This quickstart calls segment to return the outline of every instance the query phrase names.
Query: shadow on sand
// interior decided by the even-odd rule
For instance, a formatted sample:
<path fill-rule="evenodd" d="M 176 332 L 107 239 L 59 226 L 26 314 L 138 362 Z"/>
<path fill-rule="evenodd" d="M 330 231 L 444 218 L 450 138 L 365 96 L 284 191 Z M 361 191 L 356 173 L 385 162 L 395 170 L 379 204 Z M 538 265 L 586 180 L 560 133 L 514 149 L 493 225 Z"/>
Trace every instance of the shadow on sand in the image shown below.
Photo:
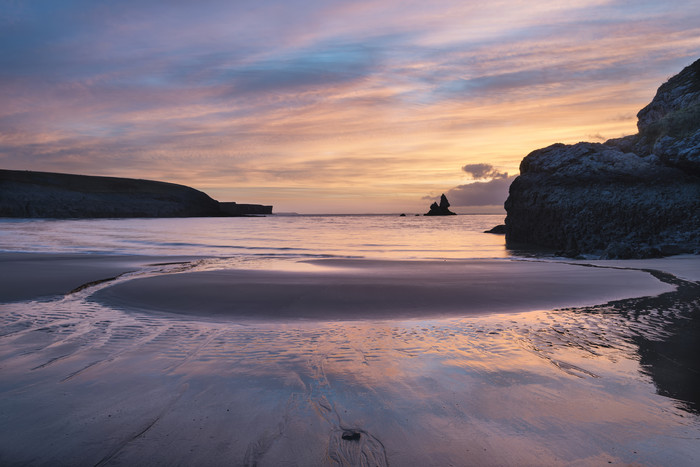
<path fill-rule="evenodd" d="M 658 296 L 629 299 L 611 302 L 602 306 L 583 308 L 581 312 L 610 313 L 618 314 L 626 319 L 632 333 L 631 342 L 637 345 L 641 368 L 652 380 L 657 389 L 658 394 L 678 401 L 678 407 L 693 414 L 700 414 L 700 336 L 700 283 L 681 280 L 669 274 L 654 270 L 646 270 L 662 281 L 678 287 L 676 291 L 662 294 Z"/>

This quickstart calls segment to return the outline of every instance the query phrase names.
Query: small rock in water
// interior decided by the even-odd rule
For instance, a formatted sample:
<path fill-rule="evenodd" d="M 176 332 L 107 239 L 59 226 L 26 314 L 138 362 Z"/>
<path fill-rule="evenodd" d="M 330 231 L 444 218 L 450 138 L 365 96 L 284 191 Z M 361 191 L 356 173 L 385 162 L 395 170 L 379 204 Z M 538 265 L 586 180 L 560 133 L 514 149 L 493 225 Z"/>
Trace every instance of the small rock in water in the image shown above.
<path fill-rule="evenodd" d="M 506 232 L 506 226 L 502 224 L 496 226 L 489 230 L 484 231 L 484 233 L 499 234 L 505 234 Z"/>
<path fill-rule="evenodd" d="M 352 441 L 359 441 L 361 437 L 361 433 L 357 431 L 351 430 L 345 430 L 342 435 L 342 439 Z"/>

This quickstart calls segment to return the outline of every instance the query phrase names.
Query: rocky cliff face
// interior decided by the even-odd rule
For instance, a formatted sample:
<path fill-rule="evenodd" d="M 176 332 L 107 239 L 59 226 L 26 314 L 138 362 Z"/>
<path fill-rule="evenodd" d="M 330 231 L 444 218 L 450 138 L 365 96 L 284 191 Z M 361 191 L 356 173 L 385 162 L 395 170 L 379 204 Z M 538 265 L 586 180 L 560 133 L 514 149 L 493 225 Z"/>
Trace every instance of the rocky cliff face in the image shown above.
<path fill-rule="evenodd" d="M 590 254 L 608 258 L 639 258 L 681 253 L 700 253 L 700 59 L 660 87 L 651 103 L 638 113 L 638 134 L 602 143 L 556 144 L 530 153 L 520 164 L 520 175 L 512 183 L 506 203 L 506 240 L 509 245 L 528 244 L 559 250 L 567 255 Z"/>
<path fill-rule="evenodd" d="M 219 203 L 204 193 L 186 186 L 154 181 L 119 178 L 23 171 L 0 170 L 0 217 L 31 218 L 76 218 L 137 217 L 200 217 L 225 215 L 219 210 Z"/>

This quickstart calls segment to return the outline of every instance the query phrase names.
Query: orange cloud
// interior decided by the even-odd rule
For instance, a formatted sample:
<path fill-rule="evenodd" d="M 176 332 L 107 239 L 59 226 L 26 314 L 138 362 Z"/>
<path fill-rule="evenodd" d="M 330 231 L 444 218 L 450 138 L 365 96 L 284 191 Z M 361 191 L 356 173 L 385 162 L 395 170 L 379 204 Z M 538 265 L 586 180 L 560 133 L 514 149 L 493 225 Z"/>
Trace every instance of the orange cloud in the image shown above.
<path fill-rule="evenodd" d="M 471 180 L 461 167 L 484 162 L 514 176 L 520 161 L 531 150 L 554 143 L 617 137 L 636 132 L 636 112 L 650 100 L 659 84 L 697 57 L 700 46 L 700 13 L 684 0 L 662 7 L 641 4 L 634 7 L 601 0 L 581 0 L 572 3 L 499 1 L 477 6 L 469 2 L 414 3 L 396 2 L 270 2 L 263 8 L 241 2 L 211 4 L 211 9 L 122 2 L 117 12 L 109 5 L 87 6 L 83 16 L 74 17 L 68 5 L 50 13 L 29 8 L 15 17 L 0 55 L 0 162 L 4 168 L 46 170 L 160 179 L 192 185 L 221 199 L 269 203 L 289 211 L 424 211 L 424 196 L 467 185 Z"/>

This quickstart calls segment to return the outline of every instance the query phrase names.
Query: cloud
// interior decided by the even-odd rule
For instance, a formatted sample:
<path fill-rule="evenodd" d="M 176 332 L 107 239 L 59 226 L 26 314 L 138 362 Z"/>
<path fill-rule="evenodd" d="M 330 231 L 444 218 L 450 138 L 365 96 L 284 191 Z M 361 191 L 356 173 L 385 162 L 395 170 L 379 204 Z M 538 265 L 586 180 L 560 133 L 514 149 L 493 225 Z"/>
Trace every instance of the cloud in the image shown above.
<path fill-rule="evenodd" d="M 508 172 L 501 172 L 493 167 L 491 164 L 483 163 L 478 163 L 476 164 L 468 164 L 462 167 L 463 171 L 471 175 L 473 179 L 477 180 L 486 179 L 501 179 L 508 178 Z"/>
<path fill-rule="evenodd" d="M 596 134 L 591 134 L 587 135 L 589 139 L 587 140 L 604 142 L 608 140 L 609 139 L 605 137 L 599 133 L 594 133 Z"/>
<path fill-rule="evenodd" d="M 508 195 L 508 190 L 512 182 L 516 177 L 512 176 L 510 177 L 496 178 L 486 182 L 477 182 L 458 186 L 449 190 L 446 195 L 452 206 L 481 206 L 502 205 L 505 201 Z"/>
<path fill-rule="evenodd" d="M 591 0 L 526 2 L 502 0 L 478 4 L 453 0 L 439 3 L 387 1 L 260 0 L 142 1 L 37 0 L 30 2 L 6 2 L 0 22 L 0 163 L 7 168 L 83 172 L 165 179 L 198 186 L 205 182 L 237 194 L 275 185 L 281 198 L 294 197 L 299 184 L 316 189 L 306 202 L 313 207 L 326 190 L 336 196 L 351 189 L 360 209 L 366 209 L 364 198 L 379 193 L 402 207 L 437 187 L 454 187 L 455 168 L 464 163 L 463 156 L 492 163 L 464 165 L 466 183 L 448 192 L 453 205 L 501 204 L 506 197 L 509 177 L 525 153 L 556 141 L 567 143 L 635 132 L 635 112 L 648 103 L 659 84 L 693 60 L 700 49 L 700 14 L 693 0 L 643 1 L 632 5 L 621 0 Z"/>
<path fill-rule="evenodd" d="M 459 207 L 492 206 L 503 204 L 507 198 L 510 185 L 517 176 L 509 176 L 507 172 L 502 172 L 487 163 L 476 163 L 463 165 L 462 170 L 471 176 L 476 182 L 460 185 L 447 191 L 446 195 L 452 206 Z M 434 199 L 434 197 L 428 196 L 422 199 Z"/>
<path fill-rule="evenodd" d="M 332 89 L 334 85 L 364 80 L 366 76 L 372 73 L 373 58 L 371 49 L 362 45 L 340 44 L 333 44 L 326 46 L 318 45 L 315 49 L 301 51 L 264 61 L 260 61 L 245 67 L 234 66 L 229 73 L 224 73 L 219 78 L 225 78 L 227 74 L 231 76 L 235 95 L 263 92 L 292 93 L 307 89 L 317 92 L 323 89 Z"/>

